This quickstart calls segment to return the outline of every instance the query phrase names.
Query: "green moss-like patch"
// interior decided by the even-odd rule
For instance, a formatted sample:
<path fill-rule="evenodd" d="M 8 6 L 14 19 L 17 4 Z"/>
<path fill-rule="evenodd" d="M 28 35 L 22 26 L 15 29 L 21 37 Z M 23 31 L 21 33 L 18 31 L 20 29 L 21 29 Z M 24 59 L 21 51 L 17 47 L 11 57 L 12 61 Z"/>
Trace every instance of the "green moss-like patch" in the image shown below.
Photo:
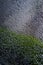
<path fill-rule="evenodd" d="M 1 58 L 0 59 L 3 59 L 3 61 L 1 60 L 0 62 L 4 64 L 5 65 L 9 64 L 7 65 L 43 65 L 43 42 L 31 36 L 27 36 L 22 34 L 17 34 L 13 32 L 12 32 L 0 27 L 0 56 Z M 7 63 L 7 64 L 6 64 L 6 63 Z"/>

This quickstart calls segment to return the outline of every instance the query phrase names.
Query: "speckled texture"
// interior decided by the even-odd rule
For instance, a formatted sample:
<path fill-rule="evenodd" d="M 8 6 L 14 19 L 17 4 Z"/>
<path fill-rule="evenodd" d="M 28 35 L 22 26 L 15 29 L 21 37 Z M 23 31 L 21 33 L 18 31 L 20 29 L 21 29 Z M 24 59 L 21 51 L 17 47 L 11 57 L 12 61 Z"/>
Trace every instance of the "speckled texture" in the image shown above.
<path fill-rule="evenodd" d="M 37 37 L 38 38 L 42 39 L 43 41 L 43 0 L 3 0 L 5 1 L 1 0 L 0 1 L 0 26 L 5 26 L 9 29 L 13 31 L 15 31 L 21 33 L 30 34 Z"/>

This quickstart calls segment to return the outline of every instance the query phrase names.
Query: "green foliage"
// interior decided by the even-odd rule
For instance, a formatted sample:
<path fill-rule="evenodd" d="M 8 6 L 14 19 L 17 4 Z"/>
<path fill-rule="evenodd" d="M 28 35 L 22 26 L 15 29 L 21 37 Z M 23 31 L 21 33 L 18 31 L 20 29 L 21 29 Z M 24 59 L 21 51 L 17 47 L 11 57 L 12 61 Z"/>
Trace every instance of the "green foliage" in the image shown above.
<path fill-rule="evenodd" d="M 7 65 L 43 65 L 43 42 L 31 36 L 29 36 L 21 34 L 17 34 L 13 32 L 7 30 L 3 28 L 0 28 L 0 47 L 1 51 L 0 49 L 1 54 L 1 58 L 5 57 L 3 58 L 5 58 L 6 62 L 7 63 L 9 64 Z M 4 56 L 4 55 L 5 55 L 6 56 Z M 9 60 L 6 60 L 7 59 Z M 1 62 L 2 62 L 2 61 L 1 60 Z M 4 62 L 5 62 L 5 61 L 4 60 Z M 9 62 L 7 62 L 7 61 L 8 61 Z"/>

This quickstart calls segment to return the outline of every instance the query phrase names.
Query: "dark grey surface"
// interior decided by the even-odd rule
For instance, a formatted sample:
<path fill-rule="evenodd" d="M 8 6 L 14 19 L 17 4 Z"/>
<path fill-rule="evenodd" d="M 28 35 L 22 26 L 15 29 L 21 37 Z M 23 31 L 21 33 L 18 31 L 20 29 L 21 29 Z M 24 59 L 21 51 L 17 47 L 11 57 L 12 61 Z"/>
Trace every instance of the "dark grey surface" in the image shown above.
<path fill-rule="evenodd" d="M 39 38 L 43 40 L 43 0 L 0 0 L 0 26 L 2 26 L 6 27 L 11 30 L 14 31 L 21 33 L 30 34 Z"/>

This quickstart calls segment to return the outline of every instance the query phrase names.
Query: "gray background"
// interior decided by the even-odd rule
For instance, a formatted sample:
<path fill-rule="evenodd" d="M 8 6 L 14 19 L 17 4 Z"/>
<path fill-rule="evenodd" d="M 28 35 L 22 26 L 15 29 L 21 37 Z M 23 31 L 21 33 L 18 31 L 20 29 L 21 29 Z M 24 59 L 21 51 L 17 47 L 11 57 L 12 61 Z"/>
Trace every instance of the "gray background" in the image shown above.
<path fill-rule="evenodd" d="M 14 31 L 18 33 L 23 33 L 27 34 L 32 35 L 43 40 L 43 0 L 0 0 L 0 26 L 6 27 L 12 31 Z"/>

